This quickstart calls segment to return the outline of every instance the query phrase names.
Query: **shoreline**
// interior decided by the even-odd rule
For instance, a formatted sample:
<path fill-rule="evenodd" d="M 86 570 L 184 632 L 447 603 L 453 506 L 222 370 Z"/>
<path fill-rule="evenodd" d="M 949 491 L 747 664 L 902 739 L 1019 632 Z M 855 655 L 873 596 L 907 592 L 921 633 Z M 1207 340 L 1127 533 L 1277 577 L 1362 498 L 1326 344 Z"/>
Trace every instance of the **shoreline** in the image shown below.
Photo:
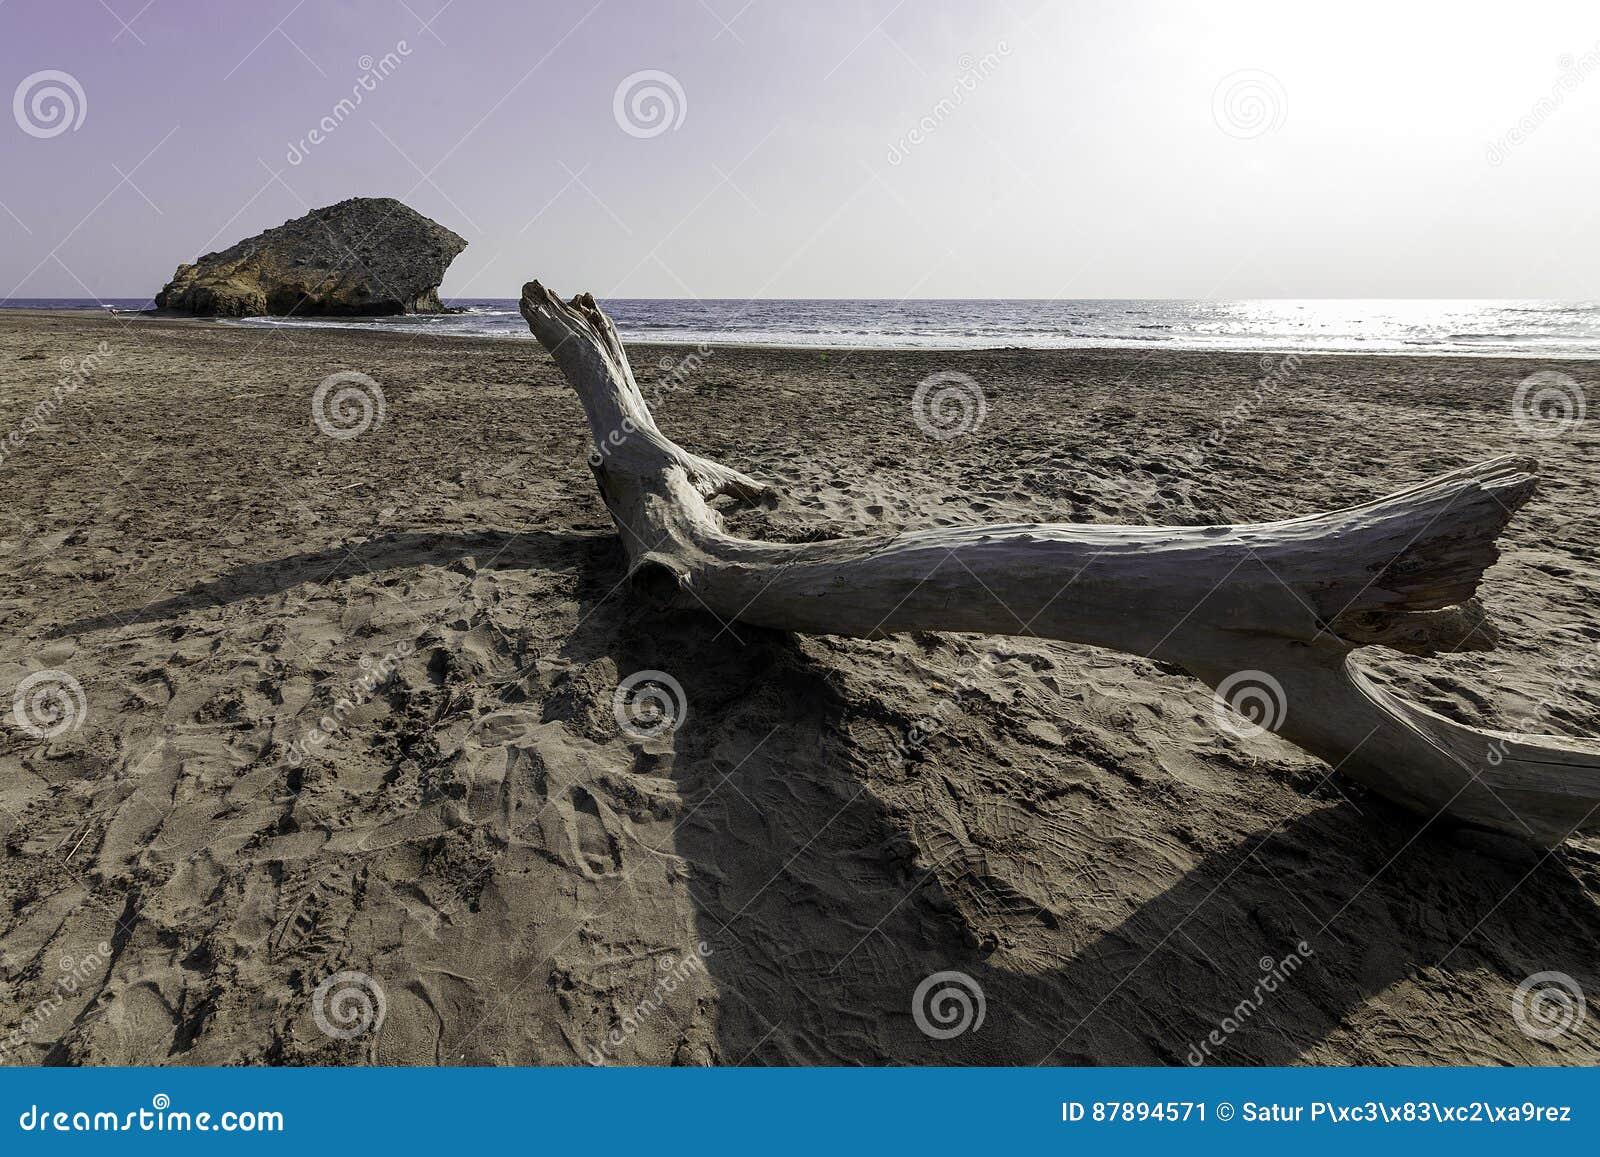
<path fill-rule="evenodd" d="M 1166 341 L 1134 342 L 1102 342 L 1089 339 L 1070 345 L 881 345 L 796 342 L 713 341 L 631 335 L 623 329 L 624 346 L 700 349 L 774 350 L 794 353 L 815 351 L 830 354 L 1003 354 L 1026 353 L 1056 354 L 1116 352 L 1233 356 L 1280 357 L 1398 358 L 1586 364 L 1600 361 L 1600 345 L 1588 354 L 1569 351 L 1546 353 L 1535 351 L 1390 349 L 1368 350 L 1306 346 L 1199 346 Z M 355 320 L 333 318 L 279 323 L 268 317 L 246 319 L 196 316 L 152 310 L 64 309 L 0 308 L 0 316 L 100 318 L 144 324 L 164 324 L 315 333 L 327 331 L 356 334 L 387 334 L 408 339 L 422 335 L 434 340 L 509 342 L 532 341 L 531 334 L 521 331 L 509 333 L 429 333 L 423 324 L 411 330 L 384 327 L 387 319 Z"/>

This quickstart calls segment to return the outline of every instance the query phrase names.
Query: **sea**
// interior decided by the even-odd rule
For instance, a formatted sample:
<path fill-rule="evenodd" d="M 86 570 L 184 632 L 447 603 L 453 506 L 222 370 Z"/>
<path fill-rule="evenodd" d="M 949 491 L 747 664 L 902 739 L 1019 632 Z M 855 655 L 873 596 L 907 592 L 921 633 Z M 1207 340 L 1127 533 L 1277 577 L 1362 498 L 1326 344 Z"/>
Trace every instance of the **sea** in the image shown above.
<path fill-rule="evenodd" d="M 626 340 L 639 343 L 734 344 L 829 348 L 1116 348 L 1571 358 L 1600 358 L 1600 303 L 1529 300 L 969 300 L 732 299 L 692 300 L 615 298 L 601 300 Z M 519 340 L 531 338 L 512 298 L 447 300 L 458 311 L 441 315 L 351 319 L 253 318 L 220 321 L 216 324 L 258 327 L 354 328 Z M 140 299 L 0 299 L 0 308 L 139 310 L 152 304 Z"/>

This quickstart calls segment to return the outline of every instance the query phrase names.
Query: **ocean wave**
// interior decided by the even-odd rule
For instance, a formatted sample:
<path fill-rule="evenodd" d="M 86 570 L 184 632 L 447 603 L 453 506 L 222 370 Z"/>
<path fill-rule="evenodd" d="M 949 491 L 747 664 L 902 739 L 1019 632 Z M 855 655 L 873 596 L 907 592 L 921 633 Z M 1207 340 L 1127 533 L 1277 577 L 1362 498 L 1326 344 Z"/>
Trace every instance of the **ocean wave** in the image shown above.
<path fill-rule="evenodd" d="M 1589 303 L 1352 301 L 903 301 L 730 299 L 686 300 L 607 299 L 604 303 L 625 339 L 636 343 L 916 349 L 1121 347 L 1254 352 L 1401 353 L 1412 355 L 1600 358 L 1600 309 Z M 227 325 L 356 328 L 477 338 L 526 340 L 530 336 L 514 299 L 453 299 L 450 314 L 372 318 L 254 318 L 222 320 Z M 97 308 L 125 302 L 54 299 L 0 302 L 18 308 Z M 1527 314 L 1541 315 L 1536 328 L 1530 328 Z"/>

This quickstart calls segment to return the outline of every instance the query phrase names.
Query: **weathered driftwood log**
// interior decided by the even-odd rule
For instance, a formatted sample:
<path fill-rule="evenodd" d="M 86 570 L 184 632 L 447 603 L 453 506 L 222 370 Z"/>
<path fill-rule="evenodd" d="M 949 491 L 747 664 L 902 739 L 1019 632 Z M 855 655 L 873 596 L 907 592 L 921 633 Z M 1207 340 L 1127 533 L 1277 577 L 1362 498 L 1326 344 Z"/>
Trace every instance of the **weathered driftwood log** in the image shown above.
<path fill-rule="evenodd" d="M 1273 523 L 1200 527 L 984 525 L 790 544 L 746 540 L 728 533 L 710 499 L 776 500 L 770 486 L 680 448 L 655 426 L 614 326 L 588 294 L 564 304 L 536 281 L 524 287 L 520 311 L 580 397 L 595 442 L 594 473 L 632 563 L 634 580 L 659 597 L 707 609 L 722 619 L 799 632 L 871 637 L 912 630 L 1030 635 L 1112 648 L 1177 664 L 1225 695 L 1254 680 L 1272 688 L 1259 722 L 1372 790 L 1431 819 L 1442 817 L 1551 848 L 1576 832 L 1600 830 L 1600 741 L 1526 736 L 1469 728 L 1399 699 L 1368 680 L 1350 660 L 1355 647 L 1380 642 L 1416 654 L 1492 646 L 1493 633 L 1473 598 L 1484 570 L 1497 559 L 1496 536 L 1536 487 L 1531 461 L 1499 458 L 1348 509 Z"/>

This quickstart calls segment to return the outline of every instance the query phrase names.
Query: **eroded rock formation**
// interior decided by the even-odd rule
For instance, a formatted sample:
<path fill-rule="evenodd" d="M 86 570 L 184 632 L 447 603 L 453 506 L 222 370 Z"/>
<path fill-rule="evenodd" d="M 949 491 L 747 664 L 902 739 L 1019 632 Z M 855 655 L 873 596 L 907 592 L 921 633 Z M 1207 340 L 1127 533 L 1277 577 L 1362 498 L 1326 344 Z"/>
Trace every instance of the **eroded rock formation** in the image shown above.
<path fill-rule="evenodd" d="M 437 289 L 450 263 L 468 244 L 460 236 L 392 198 L 352 198 L 307 214 L 180 267 L 155 299 L 158 308 L 210 316 L 327 315 L 352 316 L 443 312 Z"/>

